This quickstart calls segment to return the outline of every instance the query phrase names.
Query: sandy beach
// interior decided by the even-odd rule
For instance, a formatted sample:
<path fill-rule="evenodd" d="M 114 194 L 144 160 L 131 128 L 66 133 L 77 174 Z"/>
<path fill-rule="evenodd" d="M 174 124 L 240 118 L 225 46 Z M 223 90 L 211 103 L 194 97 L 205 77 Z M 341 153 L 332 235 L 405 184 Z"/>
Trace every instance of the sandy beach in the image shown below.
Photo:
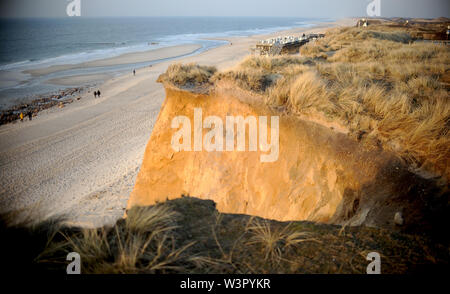
<path fill-rule="evenodd" d="M 102 93 L 101 98 L 94 99 L 92 92 L 84 95 L 80 100 L 61 108 L 54 107 L 39 113 L 33 120 L 4 125 L 0 127 L 0 162 L 2 175 L 0 179 L 0 212 L 30 207 L 36 209 L 42 216 L 64 214 L 70 222 L 86 226 L 95 226 L 111 223 L 123 215 L 128 197 L 134 185 L 136 175 L 142 162 L 145 147 L 148 141 L 165 95 L 163 87 L 155 81 L 172 61 L 165 61 L 149 67 L 138 68 L 134 77 L 132 73 L 116 77 L 85 75 L 54 79 L 50 82 L 61 85 L 74 84 L 88 80 L 110 78 L 98 87 Z M 261 36 L 226 38 L 231 43 L 196 55 L 180 58 L 176 62 L 195 62 L 205 65 L 213 65 L 222 70 L 231 67 L 248 54 L 257 40 L 279 35 L 323 32 L 328 28 L 334 26 L 349 26 L 355 23 L 355 19 L 346 19 L 331 23 L 326 23 L 313 28 L 302 28 Z M 68 69 L 81 69 L 91 67 L 125 64 L 164 59 L 194 52 L 201 46 L 194 44 L 177 46 L 140 53 L 127 54 L 117 57 L 77 64 L 61 65 L 27 72 L 33 75 L 42 75 Z"/>

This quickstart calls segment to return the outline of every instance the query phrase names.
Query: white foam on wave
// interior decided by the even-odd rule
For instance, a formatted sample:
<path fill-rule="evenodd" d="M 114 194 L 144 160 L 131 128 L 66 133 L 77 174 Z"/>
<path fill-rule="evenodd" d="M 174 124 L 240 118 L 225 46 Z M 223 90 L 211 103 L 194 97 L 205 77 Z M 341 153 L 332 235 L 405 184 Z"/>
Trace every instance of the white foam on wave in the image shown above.
<path fill-rule="evenodd" d="M 5 70 L 14 69 L 30 63 L 31 63 L 31 60 L 24 60 L 26 61 L 21 61 L 8 64 L 2 65 L 0 66 L 0 70 Z"/>
<path fill-rule="evenodd" d="M 22 70 L 38 68 L 45 67 L 53 65 L 68 64 L 73 64 L 86 62 L 101 59 L 113 57 L 128 53 L 145 51 L 159 48 L 161 46 L 143 43 L 129 46 L 110 48 L 102 49 L 98 49 L 86 52 L 73 53 L 44 59 L 40 60 L 28 60 L 2 65 L 0 66 L 0 70 Z"/>
<path fill-rule="evenodd" d="M 204 33 L 181 34 L 166 36 L 159 39 L 161 41 L 171 42 L 175 40 L 192 41 L 211 38 L 229 37 L 250 36 L 254 35 L 267 34 L 275 32 L 284 30 L 288 30 L 293 28 L 296 26 L 278 26 L 280 27 L 275 27 L 260 29 L 235 30 L 222 32 Z"/>

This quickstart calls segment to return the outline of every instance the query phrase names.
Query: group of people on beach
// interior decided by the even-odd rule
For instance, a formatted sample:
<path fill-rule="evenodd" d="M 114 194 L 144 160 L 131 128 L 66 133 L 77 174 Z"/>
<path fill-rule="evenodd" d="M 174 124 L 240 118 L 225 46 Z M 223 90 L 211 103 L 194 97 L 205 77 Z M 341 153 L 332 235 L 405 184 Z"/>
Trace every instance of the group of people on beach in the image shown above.
<path fill-rule="evenodd" d="M 98 90 L 94 92 L 94 96 L 96 99 L 98 95 L 99 99 L 101 94 L 100 90 Z"/>
<path fill-rule="evenodd" d="M 28 111 L 27 113 L 27 117 L 28 115 L 30 122 L 32 119 L 32 111 Z M 24 117 L 24 113 L 22 111 L 19 116 L 20 117 L 20 121 L 23 121 Z"/>

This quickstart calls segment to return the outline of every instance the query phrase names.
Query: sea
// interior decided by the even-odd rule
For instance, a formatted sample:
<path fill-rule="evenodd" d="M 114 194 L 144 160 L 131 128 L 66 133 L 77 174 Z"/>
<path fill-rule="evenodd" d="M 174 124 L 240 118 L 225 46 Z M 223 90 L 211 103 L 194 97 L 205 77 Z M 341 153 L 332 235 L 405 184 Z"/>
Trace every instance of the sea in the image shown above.
<path fill-rule="evenodd" d="M 59 90 L 63 87 L 45 82 L 53 78 L 83 74 L 111 73 L 117 75 L 138 67 L 156 63 L 163 60 L 137 64 L 62 71 L 34 78 L 22 71 L 62 64 L 73 64 L 122 55 L 126 53 L 138 52 L 184 44 L 201 44 L 201 48 L 190 54 L 196 54 L 223 45 L 227 41 L 217 40 L 221 37 L 238 36 L 249 36 L 268 33 L 300 27 L 311 27 L 318 23 L 333 21 L 332 19 L 286 18 L 266 17 L 148 17 L 126 18 L 90 18 L 68 17 L 48 19 L 0 19 L 0 107 L 8 105 L 10 101 Z M 173 59 L 184 57 L 178 56 Z"/>

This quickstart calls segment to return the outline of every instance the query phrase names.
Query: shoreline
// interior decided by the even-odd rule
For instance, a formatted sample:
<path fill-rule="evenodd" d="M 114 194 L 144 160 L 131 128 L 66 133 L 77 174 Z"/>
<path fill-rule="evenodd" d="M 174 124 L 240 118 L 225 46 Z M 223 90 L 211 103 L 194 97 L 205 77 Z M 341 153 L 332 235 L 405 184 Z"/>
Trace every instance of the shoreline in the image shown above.
<path fill-rule="evenodd" d="M 267 37 L 283 33 L 288 34 L 293 34 L 307 30 L 324 28 L 338 24 L 346 19 L 328 22 L 313 22 L 310 26 L 293 28 L 261 35 L 245 36 L 237 36 L 210 38 L 205 38 L 200 40 L 219 41 L 223 41 L 229 43 L 207 48 L 198 43 L 176 45 L 144 51 L 132 52 L 126 53 L 116 56 L 72 64 L 60 64 L 33 69 L 29 69 L 18 71 L 12 71 L 8 70 L 0 71 L 6 81 L 5 85 L 14 86 L 14 83 L 21 85 L 31 82 L 33 78 L 43 78 L 40 84 L 56 87 L 51 91 L 32 94 L 16 95 L 10 98 L 4 97 L 1 101 L 0 111 L 3 113 L 16 108 L 24 104 L 29 104 L 38 99 L 51 96 L 56 92 L 75 87 L 88 87 L 93 84 L 97 85 L 124 74 L 129 69 L 118 69 L 117 67 L 129 67 L 135 64 L 137 69 L 147 65 L 151 66 L 166 60 L 174 60 L 195 55 L 224 46 L 228 46 L 233 39 L 237 39 L 261 37 Z M 60 72 L 75 71 L 84 71 L 84 73 L 71 73 L 58 77 L 53 77 Z M 95 70 L 103 67 L 116 67 L 115 69 L 92 73 L 91 70 Z M 28 75 L 32 77 L 32 79 L 23 78 Z M 48 75 L 51 75 L 46 79 L 44 77 Z"/>
<path fill-rule="evenodd" d="M 40 84 L 54 86 L 54 91 L 43 92 L 21 96 L 7 98 L 2 98 L 0 108 L 0 112 L 3 113 L 10 111 L 25 104 L 30 104 L 35 100 L 53 96 L 54 93 L 75 87 L 89 87 L 92 85 L 101 84 L 114 77 L 123 74 L 124 69 L 118 69 L 94 73 L 88 72 L 103 67 L 110 67 L 131 66 L 135 64 L 139 66 L 150 63 L 158 63 L 167 60 L 177 59 L 192 54 L 203 48 L 201 44 L 185 44 L 150 50 L 142 52 L 127 53 L 115 57 L 74 64 L 65 64 L 46 67 L 18 72 L 0 71 L 1 76 L 9 75 L 18 76 L 32 75 L 33 78 L 44 79 Z M 87 72 L 77 74 L 65 75 L 58 77 L 50 77 L 46 80 L 44 76 L 57 74 L 60 72 L 71 71 L 84 70 Z M 18 84 L 25 84 L 32 81 L 32 79 L 22 80 Z M 14 79 L 5 81 L 13 86 Z"/>
<path fill-rule="evenodd" d="M 51 65 L 53 66 L 38 69 L 26 70 L 22 72 L 34 76 L 41 76 L 63 71 L 78 69 L 84 69 L 94 67 L 106 67 L 122 65 L 156 61 L 161 59 L 172 58 L 181 56 L 192 53 L 202 48 L 202 45 L 196 44 L 182 44 L 184 45 L 179 45 L 155 49 L 142 52 L 138 52 L 126 53 L 118 56 L 74 64 Z"/>
<path fill-rule="evenodd" d="M 165 96 L 163 87 L 155 81 L 173 60 L 166 60 L 149 67 L 137 68 L 135 76 L 131 73 L 113 77 L 98 85 L 103 97 L 95 99 L 89 91 L 81 95 L 81 99 L 67 105 L 63 108 L 52 107 L 41 112 L 31 121 L 20 123 L 13 123 L 0 126 L 0 162 L 5 176 L 0 180 L 0 211 L 9 211 L 23 208 L 38 207 L 39 213 L 46 216 L 65 214 L 71 222 L 84 226 L 96 226 L 111 223 L 122 216 L 130 193 L 134 185 L 135 178 L 142 162 L 143 154 Z M 322 32 L 335 26 L 346 26 L 354 24 L 354 19 L 347 18 L 317 27 L 299 28 L 262 35 L 225 38 L 232 44 L 224 45 L 190 56 L 179 58 L 177 62 L 187 63 L 194 62 L 204 65 L 214 65 L 220 70 L 231 67 L 251 53 L 250 49 L 258 40 L 279 35 Z"/>

